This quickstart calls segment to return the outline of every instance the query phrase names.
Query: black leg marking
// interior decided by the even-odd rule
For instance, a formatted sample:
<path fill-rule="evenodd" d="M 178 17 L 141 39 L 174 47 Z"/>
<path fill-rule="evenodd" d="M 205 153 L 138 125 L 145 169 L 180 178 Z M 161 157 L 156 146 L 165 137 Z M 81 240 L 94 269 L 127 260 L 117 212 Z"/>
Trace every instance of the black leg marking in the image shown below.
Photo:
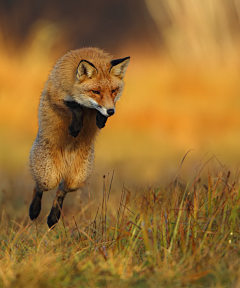
<path fill-rule="evenodd" d="M 32 202 L 29 209 L 29 215 L 31 220 L 35 220 L 38 216 L 40 214 L 41 208 L 41 203 L 43 192 L 44 191 L 41 191 L 37 188 L 35 186 L 34 191 L 34 193 Z"/>
<path fill-rule="evenodd" d="M 52 228 L 59 220 L 60 219 L 63 202 L 64 199 L 67 193 L 62 190 L 58 190 L 57 193 L 57 194 L 53 202 L 53 206 L 52 207 L 49 215 L 47 221 L 47 225 L 48 223 L 49 228 Z"/>
<path fill-rule="evenodd" d="M 81 131 L 83 124 L 83 111 L 82 106 L 77 103 L 73 101 L 64 101 L 66 105 L 70 110 L 72 114 L 72 118 L 71 123 L 68 128 L 69 132 L 69 134 L 75 138 L 76 138 L 80 131 Z"/>
<path fill-rule="evenodd" d="M 103 129 L 101 128 L 105 127 L 106 122 L 108 118 L 109 117 L 107 117 L 103 115 L 98 111 L 97 110 L 96 123 L 96 124 L 99 129 Z"/>

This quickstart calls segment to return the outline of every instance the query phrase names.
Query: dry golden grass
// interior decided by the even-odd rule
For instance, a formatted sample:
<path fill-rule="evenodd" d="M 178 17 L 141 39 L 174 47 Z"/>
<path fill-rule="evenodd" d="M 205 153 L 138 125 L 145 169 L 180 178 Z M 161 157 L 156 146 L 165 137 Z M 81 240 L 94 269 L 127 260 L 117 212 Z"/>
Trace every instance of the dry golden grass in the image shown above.
<path fill-rule="evenodd" d="M 209 174 L 207 181 L 200 179 L 202 172 L 207 167 L 205 162 L 198 169 L 187 185 L 182 184 L 179 180 L 181 169 L 171 183 L 165 187 L 153 187 L 143 190 L 136 191 L 123 187 L 121 192 L 118 188 L 114 193 L 114 181 L 109 177 L 105 178 L 102 193 L 102 201 L 99 202 L 97 210 L 92 206 L 91 202 L 84 207 L 79 204 L 77 209 L 69 211 L 64 210 L 62 219 L 53 230 L 47 230 L 46 225 L 46 217 L 39 219 L 33 224 L 27 218 L 26 205 L 22 205 L 25 217 L 19 217 L 9 222 L 11 212 L 8 208 L 11 200 L 11 205 L 16 205 L 16 198 L 15 191 L 10 192 L 11 199 L 2 199 L 2 203 L 6 205 L 6 209 L 2 210 L 0 228 L 1 233 L 0 244 L 0 287 L 239 287 L 239 277 L 239 175 L 232 175 L 220 167 L 218 173 Z"/>

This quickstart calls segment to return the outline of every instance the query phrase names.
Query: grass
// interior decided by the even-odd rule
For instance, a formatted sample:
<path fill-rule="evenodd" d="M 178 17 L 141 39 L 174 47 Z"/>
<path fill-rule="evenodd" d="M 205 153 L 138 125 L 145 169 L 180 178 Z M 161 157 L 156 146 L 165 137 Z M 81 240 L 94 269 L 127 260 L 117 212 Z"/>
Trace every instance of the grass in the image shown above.
<path fill-rule="evenodd" d="M 182 168 L 166 187 L 153 187 L 132 190 L 125 187 L 114 192 L 114 177 L 107 176 L 103 178 L 102 200 L 96 209 L 92 204 L 89 190 L 89 203 L 84 207 L 68 214 L 64 208 L 62 219 L 53 230 L 47 230 L 46 217 L 31 224 L 27 216 L 20 221 L 9 220 L 6 207 L 2 211 L 0 227 L 1 234 L 0 251 L 0 287 L 237 287 L 240 283 L 239 214 L 240 195 L 239 190 L 239 175 L 232 175 L 222 167 L 218 172 L 209 173 L 205 180 L 200 179 L 208 164 L 206 163 L 195 170 L 195 176 L 187 183 L 183 183 L 178 179 Z M 6 206 L 12 204 L 5 202 Z"/>

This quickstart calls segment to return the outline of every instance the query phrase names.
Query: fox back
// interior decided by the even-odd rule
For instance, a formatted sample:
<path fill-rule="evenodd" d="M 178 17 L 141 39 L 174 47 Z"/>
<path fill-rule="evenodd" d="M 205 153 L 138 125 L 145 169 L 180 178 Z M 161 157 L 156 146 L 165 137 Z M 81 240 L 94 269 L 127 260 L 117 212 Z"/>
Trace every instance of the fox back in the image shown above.
<path fill-rule="evenodd" d="M 94 155 L 94 144 L 98 131 L 105 126 L 107 119 L 115 113 L 115 105 L 122 93 L 124 86 L 123 78 L 125 74 L 130 58 L 128 57 L 115 60 L 107 53 L 97 48 L 84 48 L 77 50 L 71 51 L 62 57 L 54 66 L 46 83 L 40 100 L 38 117 L 39 121 L 39 128 L 37 136 L 30 152 L 30 171 L 36 183 L 32 202 L 29 213 L 32 220 L 36 219 L 40 212 L 42 195 L 43 191 L 47 191 L 54 188 L 60 183 L 56 198 L 55 198 L 52 209 L 48 218 L 48 224 L 51 228 L 60 218 L 62 203 L 67 192 L 74 191 L 83 185 L 92 170 Z"/>

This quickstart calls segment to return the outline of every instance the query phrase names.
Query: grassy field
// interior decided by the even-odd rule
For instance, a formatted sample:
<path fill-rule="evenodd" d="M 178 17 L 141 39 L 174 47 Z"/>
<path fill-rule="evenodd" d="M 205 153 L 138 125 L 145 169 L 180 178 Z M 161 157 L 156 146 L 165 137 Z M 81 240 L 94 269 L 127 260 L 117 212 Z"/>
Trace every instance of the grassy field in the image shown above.
<path fill-rule="evenodd" d="M 102 199 L 97 206 L 93 204 L 93 198 L 89 189 L 89 203 L 84 205 L 77 203 L 74 210 L 64 210 L 62 219 L 53 230 L 48 230 L 44 214 L 34 223 L 30 223 L 25 203 L 17 203 L 18 199 L 14 189 L 2 200 L 1 222 L 0 227 L 1 234 L 0 251 L 0 287 L 239 287 L 240 283 L 239 214 L 240 197 L 239 192 L 239 175 L 234 175 L 222 168 L 216 173 L 209 174 L 205 181 L 201 179 L 201 175 L 208 166 L 208 161 L 197 167 L 193 176 L 187 184 L 179 180 L 181 173 L 181 166 L 173 179 L 166 186 L 128 189 L 124 185 L 116 190 L 114 182 L 114 175 L 107 175 L 103 180 Z M 15 214 L 15 219 L 10 216 L 13 212 L 8 210 L 11 200 L 12 210 L 23 208 Z"/>

